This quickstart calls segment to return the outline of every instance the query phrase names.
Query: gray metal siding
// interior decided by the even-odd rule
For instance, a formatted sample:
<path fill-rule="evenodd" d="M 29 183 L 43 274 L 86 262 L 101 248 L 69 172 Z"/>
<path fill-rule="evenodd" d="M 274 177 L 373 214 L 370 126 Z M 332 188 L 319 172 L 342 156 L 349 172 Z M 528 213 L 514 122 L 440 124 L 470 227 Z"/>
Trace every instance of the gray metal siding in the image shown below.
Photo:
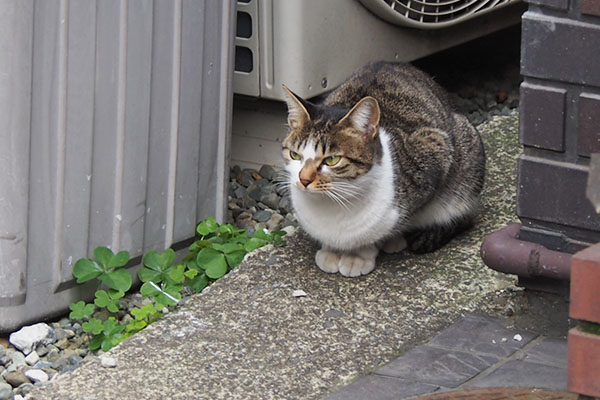
<path fill-rule="evenodd" d="M 89 255 L 97 245 L 110 245 L 113 250 L 129 250 L 134 257 L 149 249 L 159 250 L 193 237 L 196 221 L 212 215 L 222 220 L 225 210 L 227 158 L 230 125 L 235 1 L 191 0 L 84 0 L 0 0 L 0 331 L 8 331 L 22 324 L 64 311 L 69 303 L 90 293 L 91 287 L 74 287 L 71 272 L 76 259 Z"/>

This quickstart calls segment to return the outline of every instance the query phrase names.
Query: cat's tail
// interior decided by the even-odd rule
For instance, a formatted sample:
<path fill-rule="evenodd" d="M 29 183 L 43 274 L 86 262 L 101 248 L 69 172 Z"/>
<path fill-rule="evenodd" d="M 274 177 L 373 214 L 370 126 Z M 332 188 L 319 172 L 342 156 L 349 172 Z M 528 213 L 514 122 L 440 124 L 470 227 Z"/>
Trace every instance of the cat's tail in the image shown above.
<path fill-rule="evenodd" d="M 473 225 L 474 219 L 474 215 L 465 215 L 446 224 L 432 226 L 418 229 L 404 233 L 404 237 L 407 242 L 407 248 L 412 252 L 419 254 L 433 252 L 446 244 L 457 235 L 467 230 Z"/>

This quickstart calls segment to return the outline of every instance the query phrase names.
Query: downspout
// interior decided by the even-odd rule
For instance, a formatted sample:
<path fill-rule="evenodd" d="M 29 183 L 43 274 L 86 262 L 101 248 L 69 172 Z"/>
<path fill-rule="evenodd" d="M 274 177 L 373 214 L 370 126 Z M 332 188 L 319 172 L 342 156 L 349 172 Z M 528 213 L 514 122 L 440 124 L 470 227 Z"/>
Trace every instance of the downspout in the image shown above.
<path fill-rule="evenodd" d="M 521 224 L 512 224 L 488 235 L 483 241 L 480 252 L 484 263 L 489 267 L 497 271 L 509 274 L 513 274 L 526 278 L 545 277 L 562 280 L 570 280 L 571 254 L 550 250 L 539 244 L 525 241 L 518 239 Z"/>

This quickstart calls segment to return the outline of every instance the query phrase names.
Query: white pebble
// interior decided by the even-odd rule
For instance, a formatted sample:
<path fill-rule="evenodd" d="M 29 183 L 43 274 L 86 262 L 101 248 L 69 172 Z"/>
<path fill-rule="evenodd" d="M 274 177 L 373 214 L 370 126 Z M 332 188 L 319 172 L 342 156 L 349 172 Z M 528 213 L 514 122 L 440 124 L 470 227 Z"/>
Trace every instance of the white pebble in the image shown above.
<path fill-rule="evenodd" d="M 49 344 L 54 336 L 54 332 L 51 327 L 44 323 L 40 323 L 33 325 L 24 327 L 18 331 L 13 333 L 9 337 L 9 342 L 26 355 L 29 354 L 38 343 Z"/>
<path fill-rule="evenodd" d="M 32 366 L 36 364 L 40 359 L 40 358 L 36 351 L 32 351 L 26 358 L 25 356 L 25 362 L 30 366 Z"/>
<path fill-rule="evenodd" d="M 518 334 L 516 334 L 515 336 L 514 334 L 513 340 L 521 342 L 519 341 L 522 341 L 522 336 Z"/>
<path fill-rule="evenodd" d="M 501 342 L 505 343 L 503 342 L 507 342 L 507 338 L 503 338 L 502 337 Z"/>
<path fill-rule="evenodd" d="M 117 366 L 117 362 L 114 358 L 105 356 L 101 357 L 100 356 L 101 365 L 102 367 L 107 368 L 113 368 Z"/>
<path fill-rule="evenodd" d="M 43 370 L 39 369 L 30 369 L 24 372 L 25 376 L 35 383 L 48 381 L 49 378 L 47 374 Z"/>
<path fill-rule="evenodd" d="M 308 295 L 302 290 L 294 290 L 292 294 L 293 297 L 305 297 Z"/>

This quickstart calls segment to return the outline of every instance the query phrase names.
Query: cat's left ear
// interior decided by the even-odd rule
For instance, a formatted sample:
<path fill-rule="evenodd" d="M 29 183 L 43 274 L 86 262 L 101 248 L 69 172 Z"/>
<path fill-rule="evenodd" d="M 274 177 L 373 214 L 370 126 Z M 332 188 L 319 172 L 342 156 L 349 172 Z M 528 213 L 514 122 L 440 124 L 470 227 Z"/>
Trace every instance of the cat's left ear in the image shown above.
<path fill-rule="evenodd" d="M 362 98 L 340 121 L 340 124 L 345 123 L 349 123 L 360 132 L 364 139 L 371 140 L 377 136 L 379 128 L 380 110 L 377 100 L 370 96 Z"/>

